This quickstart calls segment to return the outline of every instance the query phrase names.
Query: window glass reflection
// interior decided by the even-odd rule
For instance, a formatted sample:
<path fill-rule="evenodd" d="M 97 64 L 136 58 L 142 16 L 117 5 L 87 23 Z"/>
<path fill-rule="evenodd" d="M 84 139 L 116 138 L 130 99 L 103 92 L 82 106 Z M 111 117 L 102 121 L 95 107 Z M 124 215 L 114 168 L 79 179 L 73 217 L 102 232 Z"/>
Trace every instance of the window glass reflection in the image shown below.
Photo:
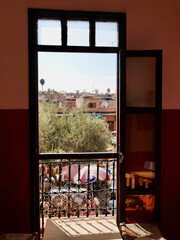
<path fill-rule="evenodd" d="M 102 46 L 113 47 L 117 47 L 118 45 L 118 26 L 117 22 L 96 22 L 96 46 Z"/>
<path fill-rule="evenodd" d="M 68 34 L 68 40 L 67 45 L 70 46 L 89 46 L 89 22 L 87 21 L 69 21 L 67 22 Z"/>
<path fill-rule="evenodd" d="M 40 19 L 42 20 L 38 20 L 38 44 L 41 45 L 61 45 L 61 22 L 58 20 L 54 20 Z"/>

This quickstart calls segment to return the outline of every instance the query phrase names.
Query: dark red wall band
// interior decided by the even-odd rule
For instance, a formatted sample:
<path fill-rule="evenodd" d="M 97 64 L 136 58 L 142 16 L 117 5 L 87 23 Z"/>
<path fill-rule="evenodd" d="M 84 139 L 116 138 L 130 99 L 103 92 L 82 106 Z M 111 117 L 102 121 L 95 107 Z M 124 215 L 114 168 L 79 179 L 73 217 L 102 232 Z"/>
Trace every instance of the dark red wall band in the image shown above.
<path fill-rule="evenodd" d="M 0 232 L 22 233 L 26 233 L 30 232 L 30 177 L 29 146 L 29 110 L 0 110 Z"/>
<path fill-rule="evenodd" d="M 162 144 L 161 177 L 161 186 L 162 184 L 161 193 L 161 227 L 163 232 L 165 236 L 168 240 L 177 240 L 179 239 L 180 205 L 180 110 L 162 110 Z"/>
<path fill-rule="evenodd" d="M 0 110 L 0 172 L 0 232 L 26 233 L 30 232 L 30 171 L 29 148 L 29 110 Z M 162 169 L 161 174 L 162 178 L 161 199 L 161 226 L 164 236 L 169 240 L 179 240 L 179 223 L 180 203 L 180 124 L 180 110 L 162 110 Z"/>

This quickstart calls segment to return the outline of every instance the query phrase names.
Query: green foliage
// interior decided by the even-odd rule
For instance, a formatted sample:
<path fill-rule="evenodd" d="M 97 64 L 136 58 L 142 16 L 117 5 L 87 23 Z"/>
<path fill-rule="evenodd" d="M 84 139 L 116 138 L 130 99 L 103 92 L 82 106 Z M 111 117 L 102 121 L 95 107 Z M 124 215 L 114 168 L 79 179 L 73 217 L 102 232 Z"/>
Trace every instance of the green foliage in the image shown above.
<path fill-rule="evenodd" d="M 58 146 L 60 139 L 60 132 L 61 134 L 60 123 L 59 118 L 57 118 L 56 113 L 57 106 L 55 104 L 47 102 L 39 102 L 39 148 L 40 152 L 55 152 L 56 150 L 59 146 Z"/>
<path fill-rule="evenodd" d="M 40 79 L 40 84 L 43 85 L 45 84 L 45 80 L 44 79 Z"/>
<path fill-rule="evenodd" d="M 107 88 L 107 92 L 109 95 L 111 91 L 110 88 Z"/>
<path fill-rule="evenodd" d="M 68 113 L 65 107 L 61 116 L 56 115 L 57 106 L 50 102 L 39 102 L 39 140 L 40 152 L 101 152 L 106 151 L 111 141 L 111 133 L 108 128 L 108 124 L 102 119 L 100 119 L 94 115 L 91 115 L 85 112 L 85 107 L 77 108 Z"/>
<path fill-rule="evenodd" d="M 50 93 L 57 94 L 59 94 L 57 93 L 59 92 L 54 89 L 48 88 L 47 92 L 50 94 Z"/>

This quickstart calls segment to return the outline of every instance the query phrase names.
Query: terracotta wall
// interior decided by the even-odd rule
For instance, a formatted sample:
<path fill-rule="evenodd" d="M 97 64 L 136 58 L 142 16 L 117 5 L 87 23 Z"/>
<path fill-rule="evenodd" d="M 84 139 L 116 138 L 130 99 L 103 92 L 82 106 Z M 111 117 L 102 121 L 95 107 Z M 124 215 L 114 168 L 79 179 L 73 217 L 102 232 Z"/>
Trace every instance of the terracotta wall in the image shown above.
<path fill-rule="evenodd" d="M 179 25 L 180 21 L 180 5 L 179 0 L 148 0 L 138 0 L 134 1 L 130 0 L 93 0 L 89 1 L 77 0 L 76 1 L 70 0 L 16 0 L 0 0 L 0 7 L 0 101 L 0 110 L 1 144 L 0 159 L 1 163 L 0 186 L 1 190 L 0 207 L 0 231 L 11 232 L 30 232 L 30 181 L 29 177 L 30 173 L 29 150 L 29 132 L 28 110 L 29 106 L 28 81 L 28 18 L 27 14 L 28 8 L 40 8 L 68 10 L 111 11 L 126 12 L 127 16 L 127 49 L 163 49 L 163 93 L 162 134 L 163 138 L 162 147 L 162 168 L 163 172 L 162 177 L 162 228 L 165 235 L 170 239 L 177 240 L 178 228 L 177 223 L 179 219 L 177 213 L 180 200 L 178 191 L 179 187 L 179 172 L 178 168 L 179 160 L 179 153 L 178 149 L 180 141 L 179 137 L 180 133 L 179 125 L 180 107 L 180 97 L 179 93 L 180 85 L 180 44 L 180 29 Z"/>
<path fill-rule="evenodd" d="M 0 109 L 28 109 L 28 35 L 27 8 L 47 8 L 67 10 L 111 11 L 127 12 L 127 49 L 163 49 L 163 109 L 180 109 L 179 92 L 179 86 L 180 70 L 179 66 L 180 54 L 180 49 L 179 45 L 180 35 L 179 25 L 180 19 L 180 4 L 178 0 L 158 0 L 160 1 L 153 0 L 149 1 L 139 0 L 134 1 L 130 0 L 98 0 L 100 1 L 93 0 L 89 1 L 77 0 L 76 1 L 70 0 L 27 0 L 20 0 L 16 1 L 12 0 L 0 0 L 0 27 L 1 31 L 0 46 L 1 58 L 0 63 L 1 82 Z"/>

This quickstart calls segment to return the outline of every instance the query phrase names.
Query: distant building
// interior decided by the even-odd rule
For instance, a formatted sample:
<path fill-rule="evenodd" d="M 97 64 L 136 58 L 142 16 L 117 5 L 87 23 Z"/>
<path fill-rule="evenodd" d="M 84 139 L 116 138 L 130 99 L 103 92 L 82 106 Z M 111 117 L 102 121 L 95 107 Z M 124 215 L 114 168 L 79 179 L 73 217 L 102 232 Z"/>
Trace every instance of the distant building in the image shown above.
<path fill-rule="evenodd" d="M 65 107 L 65 105 L 70 112 L 75 106 L 77 107 L 81 107 L 82 105 L 86 105 L 87 109 L 86 111 L 89 113 L 95 113 L 97 114 L 107 122 L 109 126 L 109 130 L 114 131 L 116 130 L 116 99 L 114 99 L 110 97 L 112 95 L 108 94 L 98 94 L 97 90 L 96 93 L 89 93 L 85 92 L 81 93 L 78 92 L 73 95 L 72 93 L 67 93 L 66 98 L 62 99 L 59 103 L 59 107 L 57 111 L 60 115 L 63 111 L 63 107 Z"/>
<path fill-rule="evenodd" d="M 38 96 L 39 101 L 48 101 L 55 102 L 59 102 L 63 99 L 65 98 L 65 93 L 52 93 L 44 92 L 40 92 L 39 91 Z"/>
<path fill-rule="evenodd" d="M 59 103 L 58 112 L 59 113 L 63 111 L 63 107 L 64 109 L 66 107 L 68 111 L 70 111 L 76 106 L 76 102 L 74 98 L 64 98 L 66 99 L 62 99 Z"/>
<path fill-rule="evenodd" d="M 82 105 L 86 105 L 87 109 L 86 111 L 89 113 L 94 113 L 98 114 L 98 116 L 102 118 L 108 123 L 110 132 L 111 131 L 115 131 L 116 129 L 116 99 L 114 98 L 115 94 L 99 94 L 97 89 L 96 91 L 95 89 L 95 93 L 83 92 L 76 91 L 76 93 L 71 92 L 67 93 L 63 92 L 57 93 L 39 92 L 39 101 L 48 101 L 56 103 L 58 103 L 58 106 L 57 113 L 60 114 L 63 112 L 64 107 L 66 107 L 68 111 L 73 111 L 71 110 L 75 107 L 81 107 Z"/>

